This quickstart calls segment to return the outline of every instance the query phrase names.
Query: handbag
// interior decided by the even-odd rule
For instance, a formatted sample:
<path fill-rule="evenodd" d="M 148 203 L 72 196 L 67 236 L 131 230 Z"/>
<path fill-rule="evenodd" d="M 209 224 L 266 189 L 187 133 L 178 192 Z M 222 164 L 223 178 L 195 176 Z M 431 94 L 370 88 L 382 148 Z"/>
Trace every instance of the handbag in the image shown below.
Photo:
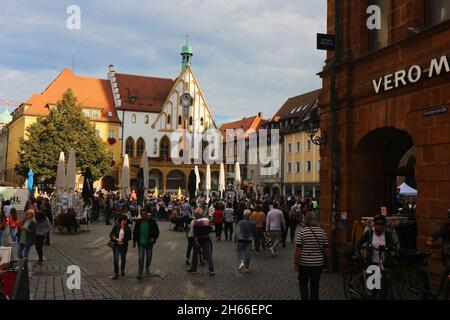
<path fill-rule="evenodd" d="M 311 227 L 308 227 L 313 234 L 319 246 L 321 253 L 323 257 L 323 267 L 326 268 L 327 268 L 328 262 L 328 258 L 326 254 L 324 253 L 323 248 L 323 247 L 319 241 L 316 235 L 312 229 Z"/>
<path fill-rule="evenodd" d="M 107 247 L 111 248 L 115 248 L 114 247 L 116 243 L 112 240 L 111 240 L 107 243 Z"/>

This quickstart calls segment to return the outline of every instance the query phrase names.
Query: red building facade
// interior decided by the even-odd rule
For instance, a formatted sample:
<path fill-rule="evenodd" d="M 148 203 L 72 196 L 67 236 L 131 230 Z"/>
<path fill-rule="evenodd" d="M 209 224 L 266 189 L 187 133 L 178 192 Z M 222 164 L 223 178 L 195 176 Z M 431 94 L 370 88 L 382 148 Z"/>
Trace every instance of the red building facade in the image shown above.
<path fill-rule="evenodd" d="M 395 212 L 394 198 L 399 176 L 414 181 L 418 190 L 416 214 L 418 229 L 417 246 L 423 249 L 426 238 L 447 218 L 447 210 L 450 206 L 450 1 L 396 0 L 349 0 L 341 2 L 338 64 L 336 81 L 337 103 L 337 129 L 339 169 L 337 224 L 337 240 L 339 253 L 350 240 L 352 223 L 362 217 L 380 214 L 380 207 L 386 207 L 389 215 Z M 321 213 L 323 225 L 330 235 L 332 228 L 332 151 L 330 96 L 331 86 L 331 64 L 335 53 L 330 51 L 327 57 L 326 65 L 321 74 L 323 81 L 323 91 L 320 102 L 321 114 L 321 130 L 328 133 L 328 143 L 321 147 Z M 381 8 L 381 30 L 369 30 L 367 20 L 371 15 L 367 13 L 367 8 L 374 4 Z M 328 34 L 335 34 L 334 0 L 328 0 Z M 408 154 L 412 161 L 403 161 Z"/>

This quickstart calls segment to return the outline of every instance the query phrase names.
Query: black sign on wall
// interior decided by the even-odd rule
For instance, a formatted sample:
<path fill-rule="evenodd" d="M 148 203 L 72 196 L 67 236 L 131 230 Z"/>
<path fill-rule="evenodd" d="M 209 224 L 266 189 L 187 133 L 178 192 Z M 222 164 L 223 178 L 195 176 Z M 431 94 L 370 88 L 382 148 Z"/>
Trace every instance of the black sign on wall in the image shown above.
<path fill-rule="evenodd" d="M 317 34 L 317 49 L 320 50 L 327 50 L 334 51 L 335 49 L 335 35 L 323 34 L 319 34 L 321 33 Z"/>

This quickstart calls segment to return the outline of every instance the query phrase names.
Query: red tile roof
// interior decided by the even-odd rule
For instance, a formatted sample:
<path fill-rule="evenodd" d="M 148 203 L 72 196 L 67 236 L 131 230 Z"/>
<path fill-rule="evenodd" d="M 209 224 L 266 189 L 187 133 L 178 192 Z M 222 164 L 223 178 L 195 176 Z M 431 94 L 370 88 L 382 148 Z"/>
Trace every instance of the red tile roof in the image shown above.
<path fill-rule="evenodd" d="M 35 116 L 42 115 L 49 115 L 48 105 L 54 105 L 61 99 L 63 94 L 67 89 L 71 88 L 78 101 L 83 107 L 97 109 L 102 109 L 101 116 L 98 121 L 120 122 L 116 112 L 109 80 L 84 77 L 76 76 L 71 70 L 66 68 L 54 80 L 42 93 L 33 95 L 24 104 L 29 106 L 22 114 Z M 112 112 L 112 117 L 108 117 L 108 112 Z"/>
<path fill-rule="evenodd" d="M 117 108 L 119 109 L 148 112 L 161 112 L 163 104 L 164 103 L 172 88 L 176 79 L 162 78 L 151 77 L 116 73 L 115 75 L 121 99 L 121 107 Z M 129 98 L 132 96 L 136 97 L 136 101 L 134 102 Z"/>
<path fill-rule="evenodd" d="M 257 116 L 254 116 L 235 121 L 222 124 L 220 128 L 219 129 L 225 137 L 226 131 L 228 129 L 242 129 L 245 133 L 246 138 L 248 135 L 248 131 L 251 130 L 257 131 L 260 127 L 263 122 L 263 120 L 259 115 L 255 115 Z"/>

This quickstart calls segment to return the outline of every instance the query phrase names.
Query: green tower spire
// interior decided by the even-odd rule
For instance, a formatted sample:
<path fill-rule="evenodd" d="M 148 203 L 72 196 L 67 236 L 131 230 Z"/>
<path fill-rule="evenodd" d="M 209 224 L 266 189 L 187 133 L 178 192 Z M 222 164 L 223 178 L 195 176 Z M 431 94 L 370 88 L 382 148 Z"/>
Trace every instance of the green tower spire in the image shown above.
<path fill-rule="evenodd" d="M 186 42 L 184 46 L 183 45 L 181 54 L 182 58 L 182 69 L 183 69 L 187 66 L 191 67 L 192 55 L 193 57 L 192 48 L 188 42 L 188 35 L 186 35 Z"/>

